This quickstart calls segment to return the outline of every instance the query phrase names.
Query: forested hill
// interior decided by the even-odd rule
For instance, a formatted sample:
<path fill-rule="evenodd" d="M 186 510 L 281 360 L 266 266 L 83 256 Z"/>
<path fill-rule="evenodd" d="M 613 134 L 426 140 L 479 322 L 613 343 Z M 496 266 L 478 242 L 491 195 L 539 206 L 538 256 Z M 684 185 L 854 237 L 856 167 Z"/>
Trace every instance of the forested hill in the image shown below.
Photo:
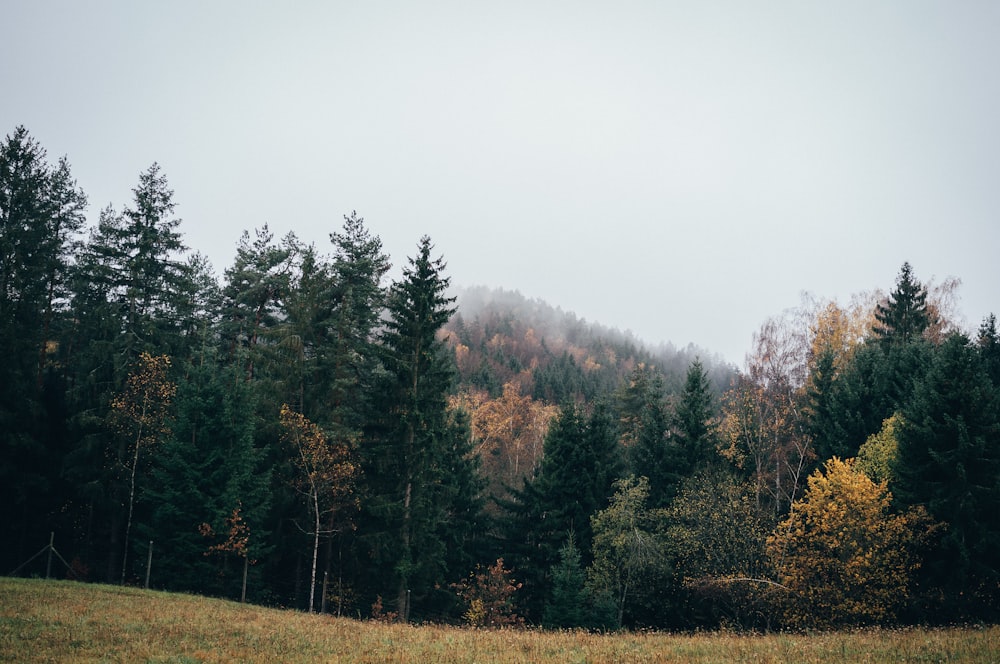
<path fill-rule="evenodd" d="M 620 387 L 639 364 L 653 368 L 662 374 L 666 394 L 678 394 L 682 390 L 686 373 L 693 360 L 700 359 L 715 392 L 721 394 L 730 384 L 735 370 L 716 355 L 692 345 L 679 349 L 670 344 L 662 344 L 653 350 L 632 334 L 586 320 L 538 299 L 529 299 L 517 291 L 474 287 L 455 289 L 458 311 L 444 328 L 448 343 L 454 348 L 461 387 L 485 390 L 492 396 L 500 395 L 504 384 L 517 383 L 521 393 L 552 404 L 587 401 L 607 396 Z"/>

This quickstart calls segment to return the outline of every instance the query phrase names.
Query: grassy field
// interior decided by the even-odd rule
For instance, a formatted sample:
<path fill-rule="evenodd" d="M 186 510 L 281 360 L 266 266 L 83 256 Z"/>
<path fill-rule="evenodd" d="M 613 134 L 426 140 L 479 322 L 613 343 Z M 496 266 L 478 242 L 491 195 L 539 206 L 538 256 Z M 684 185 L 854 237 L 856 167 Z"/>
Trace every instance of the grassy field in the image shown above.
<path fill-rule="evenodd" d="M 804 635 L 743 636 L 723 633 L 692 635 L 642 634 L 593 635 L 581 632 L 479 631 L 447 627 L 390 625 L 256 607 L 220 600 L 119 587 L 52 581 L 0 578 L 0 662 L 565 662 L 885 662 L 992 662 L 1000 659 L 1000 627 L 977 629 L 874 631 Z"/>

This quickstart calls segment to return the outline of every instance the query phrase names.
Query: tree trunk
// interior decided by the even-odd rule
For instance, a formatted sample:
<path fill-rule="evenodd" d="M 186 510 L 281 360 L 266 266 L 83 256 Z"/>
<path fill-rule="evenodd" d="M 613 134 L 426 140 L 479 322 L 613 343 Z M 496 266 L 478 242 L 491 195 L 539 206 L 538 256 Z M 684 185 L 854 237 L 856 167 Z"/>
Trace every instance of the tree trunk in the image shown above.
<path fill-rule="evenodd" d="M 143 410 L 139 422 L 139 428 L 136 440 L 130 475 L 130 486 L 128 510 L 124 539 L 124 550 L 122 563 L 121 580 L 121 585 L 124 585 L 126 574 L 130 532 L 133 516 L 136 476 L 142 438 L 142 428 L 145 421 L 147 406 L 145 398 L 143 404 Z"/>
<path fill-rule="evenodd" d="M 244 563 L 242 583 L 241 599 L 241 603 L 245 603 L 246 599 L 246 595 L 247 581 L 249 560 L 247 553 L 244 556 Z"/>
<path fill-rule="evenodd" d="M 320 517 L 318 493 L 314 486 L 312 493 L 312 497 L 314 514 L 314 541 L 311 570 L 309 597 L 309 613 L 314 612 L 314 599 L 316 582 L 318 554 L 320 537 Z"/>
<path fill-rule="evenodd" d="M 411 521 L 411 504 L 412 482 L 408 482 L 405 489 L 403 521 L 401 535 L 401 542 L 403 554 L 408 560 L 410 557 L 411 535 L 410 533 Z M 408 569 L 401 577 L 398 593 L 397 604 L 399 616 L 399 620 L 403 622 L 408 622 L 409 618 L 409 606 Z"/>

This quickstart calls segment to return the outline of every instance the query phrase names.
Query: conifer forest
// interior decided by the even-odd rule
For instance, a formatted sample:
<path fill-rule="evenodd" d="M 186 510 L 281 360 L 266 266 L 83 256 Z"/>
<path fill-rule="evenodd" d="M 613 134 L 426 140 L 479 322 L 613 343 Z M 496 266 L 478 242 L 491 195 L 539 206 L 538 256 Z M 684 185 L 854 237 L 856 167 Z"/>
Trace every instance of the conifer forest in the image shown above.
<path fill-rule="evenodd" d="M 762 323 L 739 370 L 696 348 L 648 347 L 632 337 L 514 293 L 451 285 L 443 246 L 416 236 L 410 256 L 392 266 L 379 238 L 357 212 L 331 222 L 327 246 L 305 245 L 292 234 L 277 238 L 265 227 L 245 230 L 221 276 L 185 241 L 167 176 L 155 163 L 137 176 L 131 199 L 101 210 L 96 225 L 86 221 L 87 200 L 65 158 L 54 161 L 24 127 L 16 127 L 0 145 L 0 521 L 0 573 L 152 587 L 365 619 L 546 627 L 775 630 L 996 621 L 1000 613 L 1000 341 L 993 313 L 970 331 L 954 320 L 955 280 L 926 284 L 908 262 L 899 267 L 895 284 L 876 284 L 847 303 L 813 298 Z"/>

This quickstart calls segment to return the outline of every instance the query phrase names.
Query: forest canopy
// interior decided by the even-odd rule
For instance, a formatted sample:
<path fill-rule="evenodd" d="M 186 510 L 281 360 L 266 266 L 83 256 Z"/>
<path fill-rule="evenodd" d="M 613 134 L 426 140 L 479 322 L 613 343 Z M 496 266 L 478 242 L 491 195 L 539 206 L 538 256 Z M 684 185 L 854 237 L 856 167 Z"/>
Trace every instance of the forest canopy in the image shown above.
<path fill-rule="evenodd" d="M 1000 616 L 1000 525 L 1000 338 L 993 313 L 975 331 L 963 330 L 953 311 L 958 279 L 924 284 L 911 264 L 902 264 L 895 284 L 840 302 L 813 298 L 762 323 L 740 370 L 697 348 L 656 347 L 514 292 L 452 286 L 443 251 L 423 235 L 393 281 L 381 240 L 355 211 L 329 230 L 329 244 L 317 246 L 261 228 L 246 229 L 221 277 L 185 241 L 166 173 L 155 163 L 138 175 L 130 200 L 101 209 L 96 225 L 86 223 L 87 199 L 65 158 L 54 162 L 23 126 L 0 144 L 0 325 L 6 349 L 0 364 L 0 530 L 8 541 L 0 560 L 12 574 L 48 574 L 39 549 L 54 541 L 61 562 L 54 573 L 82 581 L 135 584 L 372 619 L 614 629 L 619 627 L 776 629 L 995 620 Z"/>

